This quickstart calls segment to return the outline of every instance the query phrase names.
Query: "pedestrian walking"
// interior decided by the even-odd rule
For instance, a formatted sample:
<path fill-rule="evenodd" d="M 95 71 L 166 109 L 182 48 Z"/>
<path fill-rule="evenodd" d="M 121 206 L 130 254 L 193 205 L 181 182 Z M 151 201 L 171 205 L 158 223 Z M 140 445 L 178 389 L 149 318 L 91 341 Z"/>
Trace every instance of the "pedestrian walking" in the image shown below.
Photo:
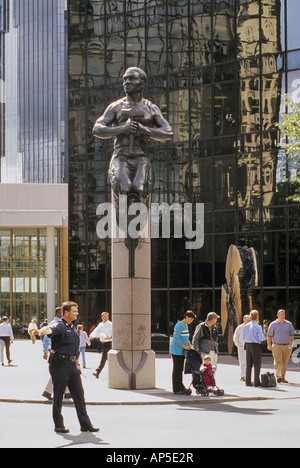
<path fill-rule="evenodd" d="M 183 373 L 185 358 L 185 352 L 191 349 L 191 344 L 189 339 L 190 335 L 188 326 L 192 324 L 196 316 L 192 311 L 187 311 L 184 316 L 183 320 L 178 322 L 175 326 L 174 331 L 173 339 L 171 344 L 170 351 L 173 361 L 172 383 L 173 393 L 176 394 L 181 394 L 190 395 L 189 389 L 186 389 L 183 383 Z"/>
<path fill-rule="evenodd" d="M 32 332 L 34 331 L 38 331 L 38 326 L 37 328 L 36 320 L 34 319 L 32 319 L 31 322 L 28 327 L 28 333 L 32 342 L 32 344 L 35 344 L 36 340 L 36 334 Z"/>
<path fill-rule="evenodd" d="M 274 368 L 276 373 L 277 383 L 289 383 L 285 378 L 288 365 L 292 352 L 295 335 L 295 329 L 291 322 L 286 320 L 286 312 L 282 309 L 278 311 L 277 320 L 271 323 L 267 335 L 268 349 L 272 352 L 274 360 Z"/>
<path fill-rule="evenodd" d="M 89 330 L 89 337 L 94 330 L 95 330 L 96 326 L 95 324 L 92 324 Z"/>
<path fill-rule="evenodd" d="M 6 365 L 4 363 L 4 355 L 5 345 L 5 341 L 1 339 L 0 340 L 0 360 L 1 366 L 2 366 Z"/>
<path fill-rule="evenodd" d="M 101 314 L 101 321 L 99 325 L 91 332 L 90 339 L 92 340 L 98 337 L 100 341 L 99 346 L 99 352 L 103 354 L 99 365 L 96 371 L 93 375 L 98 379 L 102 370 L 105 366 L 108 357 L 108 353 L 112 347 L 112 323 L 109 319 L 109 315 L 106 311 Z"/>
<path fill-rule="evenodd" d="M 209 355 L 211 359 L 213 367 L 217 369 L 218 355 L 218 329 L 216 325 L 220 317 L 214 312 L 210 312 L 207 316 L 206 321 L 199 324 L 196 328 L 193 338 L 192 343 L 192 347 L 201 354 L 202 361 L 206 355 Z"/>
<path fill-rule="evenodd" d="M 86 368 L 86 360 L 85 358 L 86 346 L 90 346 L 92 344 L 91 343 L 86 332 L 83 329 L 83 325 L 78 325 L 77 328 L 77 332 L 80 340 L 79 347 L 79 353 L 81 354 L 82 360 L 83 368 Z"/>
<path fill-rule="evenodd" d="M 14 337 L 11 325 L 8 322 L 8 317 L 3 315 L 2 319 L 2 323 L 0 325 L 0 362 L 3 367 L 4 365 L 4 347 L 6 351 L 6 357 L 9 365 L 12 362 L 10 354 L 10 347 L 14 340 Z"/>
<path fill-rule="evenodd" d="M 245 325 L 251 321 L 250 317 L 249 315 L 245 315 L 243 319 L 243 324 L 239 325 L 236 329 L 233 337 L 234 343 L 237 348 L 238 352 L 238 356 L 241 373 L 241 381 L 245 382 L 246 380 L 246 357 L 245 342 L 243 338 L 243 333 Z"/>
<path fill-rule="evenodd" d="M 69 387 L 75 406 L 82 433 L 83 432 L 98 432 L 99 428 L 94 428 L 87 413 L 83 387 L 81 380 L 81 375 L 80 366 L 78 362 L 79 338 L 73 323 L 78 317 L 79 313 L 77 304 L 73 302 L 67 302 L 63 304 L 63 315 L 62 320 L 53 324 L 43 328 L 35 333 L 41 336 L 46 335 L 51 335 L 52 345 L 49 368 L 53 383 L 54 388 L 53 409 L 53 418 L 55 426 L 55 432 L 60 433 L 67 433 L 70 431 L 65 428 L 62 413 L 62 409 L 63 395 L 67 386 Z"/>
<path fill-rule="evenodd" d="M 262 328 L 259 324 L 259 315 L 258 311 L 254 310 L 250 314 L 251 321 L 244 327 L 243 334 L 243 338 L 245 342 L 246 352 L 246 386 L 251 387 L 253 386 L 251 382 L 252 370 L 254 366 L 254 387 L 261 387 L 260 376 L 262 359 L 262 355 L 261 344 L 265 339 Z"/>
<path fill-rule="evenodd" d="M 263 323 L 263 331 L 265 338 L 266 341 L 267 339 L 267 335 L 270 323 L 269 320 L 264 320 Z"/>

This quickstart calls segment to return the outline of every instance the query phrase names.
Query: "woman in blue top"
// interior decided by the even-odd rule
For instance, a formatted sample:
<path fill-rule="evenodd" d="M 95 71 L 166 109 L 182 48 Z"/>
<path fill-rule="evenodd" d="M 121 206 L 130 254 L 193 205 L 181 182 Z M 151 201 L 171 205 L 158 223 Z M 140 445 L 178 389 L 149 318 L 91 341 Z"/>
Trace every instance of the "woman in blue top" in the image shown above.
<path fill-rule="evenodd" d="M 173 393 L 176 394 L 184 394 L 188 395 L 191 393 L 183 386 L 183 372 L 185 356 L 185 351 L 189 350 L 191 346 L 189 339 L 189 330 L 188 326 L 193 322 L 196 316 L 192 311 L 187 311 L 184 316 L 183 320 L 177 323 L 175 327 L 174 332 L 173 339 L 171 344 L 170 351 L 172 355 L 173 363 L 173 375 L 172 373 Z"/>

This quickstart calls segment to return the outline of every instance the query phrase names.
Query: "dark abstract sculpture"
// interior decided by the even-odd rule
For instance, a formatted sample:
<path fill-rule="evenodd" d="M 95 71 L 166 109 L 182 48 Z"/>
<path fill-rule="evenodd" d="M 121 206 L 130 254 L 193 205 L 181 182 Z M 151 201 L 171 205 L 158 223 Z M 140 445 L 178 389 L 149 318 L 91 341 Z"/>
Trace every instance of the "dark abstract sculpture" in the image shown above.
<path fill-rule="evenodd" d="M 228 351 L 231 355 L 233 348 L 233 337 L 235 329 L 242 323 L 243 316 L 249 314 L 252 308 L 252 299 L 255 287 L 258 285 L 258 272 L 255 252 L 253 248 L 243 247 L 239 247 L 231 245 L 228 252 L 226 264 L 226 284 L 222 286 L 221 309 L 221 314 L 223 335 L 227 337 Z"/>

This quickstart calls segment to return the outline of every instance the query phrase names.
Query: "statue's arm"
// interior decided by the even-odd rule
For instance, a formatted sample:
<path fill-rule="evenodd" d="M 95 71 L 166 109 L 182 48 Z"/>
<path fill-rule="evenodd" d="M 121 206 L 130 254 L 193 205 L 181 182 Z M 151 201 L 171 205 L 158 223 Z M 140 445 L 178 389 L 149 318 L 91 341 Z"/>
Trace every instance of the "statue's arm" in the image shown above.
<path fill-rule="evenodd" d="M 115 125 L 116 121 L 117 111 L 116 107 L 112 103 L 106 110 L 102 116 L 97 120 L 93 129 L 93 135 L 98 138 L 103 139 L 108 139 L 116 137 L 121 134 L 129 135 L 133 133 L 134 135 L 137 131 L 138 127 L 137 123 L 133 122 L 126 122 L 122 125 L 118 126 Z"/>

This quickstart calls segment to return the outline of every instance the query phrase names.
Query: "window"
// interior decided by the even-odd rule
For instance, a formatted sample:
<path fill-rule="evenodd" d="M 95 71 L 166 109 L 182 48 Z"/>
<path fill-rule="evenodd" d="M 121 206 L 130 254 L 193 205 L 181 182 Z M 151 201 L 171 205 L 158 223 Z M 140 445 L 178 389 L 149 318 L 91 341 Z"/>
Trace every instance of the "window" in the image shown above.
<path fill-rule="evenodd" d="M 40 229 L 17 229 L 13 230 L 0 230 L 0 316 L 7 315 L 17 331 L 23 326 L 28 324 L 33 317 L 40 323 L 47 315 L 47 264 L 46 260 L 47 242 L 47 237 L 46 230 Z M 60 247 L 60 231 L 56 229 L 56 301 L 59 305 L 61 301 L 61 285 L 60 287 L 62 265 Z"/>

